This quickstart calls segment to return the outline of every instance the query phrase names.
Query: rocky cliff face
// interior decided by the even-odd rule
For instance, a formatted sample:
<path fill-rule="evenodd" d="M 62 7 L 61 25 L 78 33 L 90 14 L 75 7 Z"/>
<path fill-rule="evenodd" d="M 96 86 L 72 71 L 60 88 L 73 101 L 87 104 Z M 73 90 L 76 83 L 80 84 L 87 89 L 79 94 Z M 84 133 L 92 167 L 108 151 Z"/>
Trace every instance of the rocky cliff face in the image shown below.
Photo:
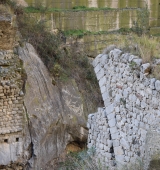
<path fill-rule="evenodd" d="M 60 87 L 54 86 L 47 70 L 43 63 L 38 56 L 32 45 L 26 44 L 23 48 L 19 46 L 18 51 L 19 57 L 23 60 L 24 64 L 24 68 L 27 74 L 27 78 L 25 88 L 25 93 L 24 102 L 27 114 L 29 118 L 29 128 L 30 134 L 25 138 L 31 138 L 31 142 L 32 150 L 31 157 L 29 160 L 29 167 L 33 169 L 38 169 L 45 168 L 45 165 L 50 161 L 57 158 L 64 152 L 66 147 L 69 143 L 74 141 L 81 142 L 85 143 L 87 136 L 87 132 L 85 122 L 86 122 L 85 117 L 83 110 L 83 102 L 74 80 L 68 84 L 64 84 Z M 27 140 L 25 145 L 29 145 L 29 140 Z"/>

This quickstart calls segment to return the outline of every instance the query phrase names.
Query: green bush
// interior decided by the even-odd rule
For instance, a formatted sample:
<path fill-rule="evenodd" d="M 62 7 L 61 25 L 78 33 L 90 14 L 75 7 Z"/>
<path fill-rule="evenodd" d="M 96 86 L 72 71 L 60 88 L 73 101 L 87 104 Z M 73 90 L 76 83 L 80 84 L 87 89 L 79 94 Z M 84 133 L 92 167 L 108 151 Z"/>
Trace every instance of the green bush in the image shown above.
<path fill-rule="evenodd" d="M 86 9 L 88 7 L 84 6 L 77 6 L 73 7 L 73 9 Z"/>

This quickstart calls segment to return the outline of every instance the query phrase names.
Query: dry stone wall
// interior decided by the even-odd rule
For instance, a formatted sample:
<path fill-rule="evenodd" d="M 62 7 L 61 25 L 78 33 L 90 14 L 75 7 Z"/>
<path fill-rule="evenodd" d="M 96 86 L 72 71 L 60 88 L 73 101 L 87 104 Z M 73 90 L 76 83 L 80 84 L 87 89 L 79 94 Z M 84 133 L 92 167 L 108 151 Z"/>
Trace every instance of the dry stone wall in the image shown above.
<path fill-rule="evenodd" d="M 154 144 L 147 142 L 150 135 L 146 135 L 153 129 L 159 134 L 159 130 L 158 128 L 160 119 L 160 81 L 153 78 L 149 78 L 147 77 L 150 71 L 150 63 L 143 64 L 141 59 L 136 56 L 132 55 L 128 53 L 125 54 L 120 50 L 113 47 L 111 48 L 114 49 L 109 52 L 107 49 L 103 54 L 98 55 L 93 62 L 94 69 L 98 80 L 105 106 L 105 108 L 99 108 L 97 113 L 89 115 L 88 122 L 89 133 L 88 140 L 88 147 L 91 148 L 92 147 L 96 149 L 97 158 L 100 158 L 105 165 L 116 166 L 120 167 L 124 164 L 134 163 L 136 159 L 140 159 L 145 162 L 145 160 L 151 160 L 151 157 L 153 157 L 155 148 L 160 148 L 158 142 L 159 138 L 157 137 Z M 149 163 L 145 164 L 145 168 L 147 168 L 148 164 Z M 154 143 L 154 136 L 152 136 L 152 140 Z M 145 149 L 146 147 L 151 149 Z"/>
<path fill-rule="evenodd" d="M 0 165 L 5 165 L 10 164 L 11 160 L 12 162 L 16 161 L 22 155 L 23 151 L 23 142 L 22 138 L 24 125 L 24 119 L 23 98 L 24 94 L 22 90 L 23 85 L 22 74 L 22 68 L 21 62 L 17 55 L 13 54 L 13 51 L 7 50 L 9 51 L 5 51 L 1 50 L 0 53 Z"/>
<path fill-rule="evenodd" d="M 0 4 L 0 62 L 0 169 L 7 169 L 7 165 L 15 163 L 18 159 L 19 163 L 20 163 L 24 157 L 23 150 L 23 130 L 26 124 L 25 119 L 23 105 L 23 100 L 24 96 L 23 89 L 24 84 L 25 74 L 22 68 L 22 62 L 16 54 L 16 50 L 12 50 L 17 43 L 18 34 L 16 34 L 16 29 L 15 16 L 9 6 Z M 18 165 L 15 169 L 19 170 Z"/>

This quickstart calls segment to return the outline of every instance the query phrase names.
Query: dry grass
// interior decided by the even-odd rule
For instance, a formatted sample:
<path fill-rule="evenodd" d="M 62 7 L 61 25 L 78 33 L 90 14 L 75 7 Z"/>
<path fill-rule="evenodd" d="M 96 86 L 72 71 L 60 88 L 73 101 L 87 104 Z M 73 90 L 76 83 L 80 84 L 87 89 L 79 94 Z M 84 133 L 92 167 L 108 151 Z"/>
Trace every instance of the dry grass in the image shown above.
<path fill-rule="evenodd" d="M 159 80 L 160 80 L 160 65 L 156 65 L 153 69 L 152 76 L 153 74 L 153 77 Z"/>
<path fill-rule="evenodd" d="M 102 166 L 102 163 L 100 161 L 96 162 L 94 158 L 94 153 L 90 150 L 89 149 L 90 154 L 88 154 L 86 150 L 78 153 L 76 153 L 76 152 L 68 154 L 64 162 L 59 163 L 59 164 L 56 169 L 57 170 L 109 170 L 107 166 Z"/>
<path fill-rule="evenodd" d="M 9 7 L 9 6 L 2 4 L 0 4 L 0 14 L 10 14 L 11 12 L 10 8 Z"/>
<path fill-rule="evenodd" d="M 107 40 L 107 45 L 114 44 L 119 48 L 123 50 L 124 52 L 128 52 L 138 56 L 142 58 L 144 63 L 146 62 L 150 62 L 154 59 L 156 58 L 160 58 L 160 47 L 159 49 L 160 43 L 160 38 L 158 37 L 153 37 L 146 35 L 139 36 L 133 33 L 131 33 L 126 35 L 118 34 L 114 34 L 108 35 Z"/>
<path fill-rule="evenodd" d="M 66 158 L 63 162 L 59 162 L 57 165 L 56 170 L 143 170 L 144 168 L 144 163 L 142 160 L 138 159 L 136 159 L 134 163 L 124 164 L 123 164 L 116 162 L 117 166 L 110 166 L 106 164 L 102 163 L 103 162 L 103 158 L 99 160 L 96 157 L 95 159 L 95 154 L 96 150 L 93 148 L 92 148 L 88 150 L 89 151 L 85 150 L 80 152 L 69 153 L 66 157 Z M 105 160 L 105 157 L 104 158 Z"/>

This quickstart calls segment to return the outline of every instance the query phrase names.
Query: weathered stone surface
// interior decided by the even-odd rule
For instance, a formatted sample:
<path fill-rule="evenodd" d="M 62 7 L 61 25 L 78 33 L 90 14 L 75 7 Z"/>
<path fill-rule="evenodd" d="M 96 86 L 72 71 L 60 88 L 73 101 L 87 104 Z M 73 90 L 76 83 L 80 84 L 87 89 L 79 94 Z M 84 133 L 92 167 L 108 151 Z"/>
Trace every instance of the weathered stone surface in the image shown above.
<path fill-rule="evenodd" d="M 160 81 L 158 79 L 155 83 L 155 87 L 157 91 L 160 91 Z"/>
<path fill-rule="evenodd" d="M 32 169 L 36 169 L 45 168 L 46 164 L 55 159 L 61 154 L 65 151 L 66 146 L 71 142 L 77 141 L 82 142 L 86 142 L 87 138 L 88 131 L 86 129 L 83 100 L 79 92 L 76 84 L 74 80 L 71 80 L 69 83 L 59 84 L 60 89 L 52 84 L 52 79 L 49 74 L 46 68 L 34 49 L 31 45 L 27 43 L 22 49 L 21 46 L 18 50 L 18 54 L 24 63 L 24 68 L 28 76 L 26 83 L 26 92 L 24 98 L 24 102 L 26 109 L 28 115 L 30 119 L 30 133 L 32 138 L 34 155 L 29 158 L 29 163 Z M 30 144 L 28 140 L 26 140 L 25 144 L 26 148 Z M 90 145 L 93 145 L 93 138 Z M 26 134 L 26 138 L 30 138 Z M 91 114 L 91 120 L 93 117 Z M 91 129 L 92 127 L 91 123 L 90 125 Z"/>
<path fill-rule="evenodd" d="M 119 147 L 114 147 L 115 156 L 116 155 L 123 155 L 124 153 L 121 147 L 122 146 L 117 146 Z"/>

